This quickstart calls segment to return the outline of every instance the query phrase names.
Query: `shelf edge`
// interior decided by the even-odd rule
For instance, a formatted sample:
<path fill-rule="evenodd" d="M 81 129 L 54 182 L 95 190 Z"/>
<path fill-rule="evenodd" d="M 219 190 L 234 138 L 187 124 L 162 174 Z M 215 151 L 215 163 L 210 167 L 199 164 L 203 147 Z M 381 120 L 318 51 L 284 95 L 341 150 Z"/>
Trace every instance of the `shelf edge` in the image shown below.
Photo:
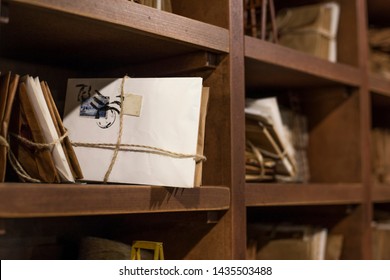
<path fill-rule="evenodd" d="M 330 184 L 326 183 L 306 184 L 260 184 L 246 183 L 246 203 L 247 207 L 262 206 L 277 206 L 300 205 L 321 205 L 344 204 L 349 204 L 362 203 L 363 191 L 363 187 L 360 183 L 342 184 Z"/>
<path fill-rule="evenodd" d="M 64 13 L 70 15 L 84 17 L 92 20 L 96 20 L 122 28 L 127 28 L 135 32 L 144 32 L 145 35 L 159 37 L 169 40 L 175 40 L 183 44 L 190 45 L 195 45 L 212 51 L 229 53 L 229 35 L 226 29 L 206 23 L 201 22 L 178 15 L 128 1 L 94 1 L 92 6 L 88 6 L 84 1 L 50 0 L 12 0 L 11 3 L 44 9 L 48 11 Z"/>
<path fill-rule="evenodd" d="M 333 63 L 310 55 L 305 53 L 272 43 L 248 36 L 245 36 L 245 57 L 252 59 L 261 63 L 266 63 L 286 68 L 332 81 L 358 87 L 361 85 L 361 73 L 358 68 L 344 64 L 338 63 Z"/>
<path fill-rule="evenodd" d="M 203 186 L 198 188 L 171 188 L 148 186 L 110 185 L 85 185 L 61 184 L 57 185 L 41 184 L 1 183 L 0 188 L 0 217 L 5 218 L 30 217 L 67 216 L 147 213 L 174 212 L 203 211 L 228 210 L 230 202 L 230 190 L 226 187 Z"/>

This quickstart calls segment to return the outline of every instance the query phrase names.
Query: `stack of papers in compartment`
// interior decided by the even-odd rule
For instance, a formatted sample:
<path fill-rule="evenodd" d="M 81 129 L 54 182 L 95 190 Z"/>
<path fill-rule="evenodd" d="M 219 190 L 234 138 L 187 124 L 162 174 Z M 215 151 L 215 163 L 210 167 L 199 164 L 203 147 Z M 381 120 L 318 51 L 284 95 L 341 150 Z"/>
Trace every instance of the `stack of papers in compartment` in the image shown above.
<path fill-rule="evenodd" d="M 34 78 L 28 75 L 21 78 L 20 79 L 12 110 L 10 130 L 10 144 L 12 155 L 11 164 L 19 177 L 23 181 L 43 182 L 47 183 L 72 182 L 82 177 L 82 174 L 76 156 L 68 138 L 50 91 L 48 84 L 44 81 L 40 81 L 38 77 Z"/>
<path fill-rule="evenodd" d="M 279 38 L 278 43 L 291 48 L 305 52 L 332 62 L 336 62 L 337 58 L 337 34 L 340 10 L 338 3 L 334 2 L 327 3 L 323 3 L 289 8 L 282 10 L 277 14 L 276 23 L 277 25 Z"/>
<path fill-rule="evenodd" d="M 270 181 L 274 180 L 278 177 L 293 177 L 296 173 L 296 166 L 294 158 L 294 149 L 290 140 L 287 136 L 284 128 L 276 98 L 272 98 L 256 99 L 247 99 L 247 104 L 245 109 L 246 119 L 246 140 L 247 144 L 246 155 L 246 181 Z"/>

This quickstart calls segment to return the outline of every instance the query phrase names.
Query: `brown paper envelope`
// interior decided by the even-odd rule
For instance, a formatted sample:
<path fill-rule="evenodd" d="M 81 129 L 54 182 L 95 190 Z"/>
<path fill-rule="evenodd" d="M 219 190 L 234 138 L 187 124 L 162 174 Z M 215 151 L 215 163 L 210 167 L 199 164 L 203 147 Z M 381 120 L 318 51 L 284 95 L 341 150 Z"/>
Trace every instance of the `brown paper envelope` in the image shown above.
<path fill-rule="evenodd" d="M 4 95 L 8 95 L 5 103 L 5 107 L 2 115 L 1 128 L 0 127 L 1 132 L 0 135 L 6 139 L 7 139 L 8 135 L 8 131 L 14 99 L 16 94 L 19 80 L 19 75 L 11 75 L 11 73 L 6 74 L 8 76 L 7 80 L 9 81 L 8 88 L 8 92 Z M 0 161 L 1 165 L 0 174 L 0 182 L 4 182 L 5 177 L 8 149 L 2 145 L 0 153 Z M 3 102 L 3 100 L 0 101 Z"/>
<path fill-rule="evenodd" d="M 201 105 L 199 122 L 198 139 L 197 150 L 197 154 L 199 155 L 203 155 L 204 151 L 205 126 L 206 122 L 207 111 L 207 107 L 209 98 L 209 88 L 207 87 L 202 88 Z M 195 171 L 194 186 L 197 187 L 201 185 L 202 183 L 202 179 L 203 161 L 200 161 L 196 164 Z"/>
<path fill-rule="evenodd" d="M 0 118 L 1 126 L 0 131 L 1 129 L 0 135 L 6 139 L 6 134 L 2 129 L 4 116 L 6 108 L 7 98 L 8 94 L 8 90 L 10 79 L 10 74 L 0 75 Z M 6 167 L 7 151 L 7 147 L 3 145 L 0 145 L 0 182 L 3 182 L 5 177 Z"/>
<path fill-rule="evenodd" d="M 62 120 L 60 116 L 54 101 L 49 87 L 46 82 L 42 81 L 41 84 L 45 99 L 47 104 L 55 126 L 58 134 L 62 136 L 66 133 L 66 129 L 63 125 Z M 63 139 L 62 145 L 64 152 L 73 175 L 77 179 L 82 179 L 83 176 L 78 160 L 71 143 L 69 137 Z"/>
<path fill-rule="evenodd" d="M 12 139 L 12 143 L 11 147 L 20 163 L 29 175 L 30 176 L 43 182 L 50 183 L 60 182 L 59 176 L 55 167 L 51 152 L 49 149 L 39 149 L 20 143 L 20 141 L 10 138 Z M 18 113 L 15 109 L 17 116 L 17 129 L 16 134 L 17 134 L 36 143 L 44 143 L 45 141 L 40 127 L 26 92 L 26 87 L 25 83 L 19 83 L 19 92 L 18 96 L 20 104 L 18 104 L 13 108 L 19 108 Z"/>
<path fill-rule="evenodd" d="M 8 89 L 10 81 L 10 73 L 6 74 L 4 74 L 0 76 L 0 118 L 2 122 L 4 116 L 6 105 L 7 97 L 8 93 Z"/>

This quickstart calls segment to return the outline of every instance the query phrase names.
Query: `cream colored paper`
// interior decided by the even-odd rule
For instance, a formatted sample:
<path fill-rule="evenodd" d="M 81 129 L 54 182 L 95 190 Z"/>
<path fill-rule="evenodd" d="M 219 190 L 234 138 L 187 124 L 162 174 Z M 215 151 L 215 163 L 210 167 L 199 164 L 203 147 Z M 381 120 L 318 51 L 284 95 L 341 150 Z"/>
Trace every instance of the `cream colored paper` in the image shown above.
<path fill-rule="evenodd" d="M 124 96 L 130 93 L 142 96 L 142 114 L 138 117 L 123 115 L 123 131 L 120 144 L 142 145 L 188 155 L 196 155 L 197 149 L 198 133 L 202 87 L 202 78 L 126 78 L 124 85 Z M 64 124 L 68 131 L 71 142 L 90 143 L 105 143 L 116 144 L 118 137 L 120 116 L 116 110 L 120 110 L 119 102 L 122 86 L 122 79 L 69 79 L 67 89 L 64 120 Z M 195 166 L 197 162 L 192 158 L 178 158 L 147 152 L 137 152 L 120 150 L 112 171 L 109 177 L 108 182 L 179 187 L 194 187 Z M 84 175 L 84 180 L 91 181 L 102 181 L 113 157 L 114 150 L 92 147 L 75 147 L 75 151 Z M 94 113 L 89 117 L 80 115 L 80 99 L 81 95 L 86 101 L 89 94 L 94 96 L 101 94 L 99 98 L 103 100 L 103 96 L 109 96 L 109 108 L 106 117 L 95 118 Z"/>
<path fill-rule="evenodd" d="M 278 148 L 282 154 L 285 152 L 287 156 L 283 157 L 280 162 L 277 162 L 277 168 L 287 172 L 290 176 L 294 176 L 295 172 L 294 149 L 286 134 L 284 126 L 281 117 L 277 101 L 275 97 L 269 97 L 271 98 L 255 99 L 247 99 L 246 104 L 245 113 L 248 115 L 258 116 L 258 117 L 262 118 L 272 126 L 276 134 L 275 144 L 279 143 L 281 147 L 276 146 L 275 148 Z"/>
<path fill-rule="evenodd" d="M 46 143 L 51 143 L 59 140 L 59 136 L 57 132 L 52 119 L 40 85 L 39 79 L 37 76 L 35 79 L 30 76 L 25 76 L 21 79 L 26 83 L 27 90 L 27 94 L 31 103 L 34 107 L 36 115 L 44 135 Z M 53 146 L 52 152 L 54 163 L 60 176 L 63 181 L 74 182 L 74 178 L 71 171 L 64 152 L 60 141 Z"/>
<path fill-rule="evenodd" d="M 329 2 L 327 3 L 323 3 L 296 7 L 285 9 L 280 11 L 276 19 L 279 35 L 279 43 L 282 45 L 309 53 L 315 56 L 326 59 L 332 62 L 337 62 L 337 34 L 340 12 L 339 4 L 335 2 Z"/>

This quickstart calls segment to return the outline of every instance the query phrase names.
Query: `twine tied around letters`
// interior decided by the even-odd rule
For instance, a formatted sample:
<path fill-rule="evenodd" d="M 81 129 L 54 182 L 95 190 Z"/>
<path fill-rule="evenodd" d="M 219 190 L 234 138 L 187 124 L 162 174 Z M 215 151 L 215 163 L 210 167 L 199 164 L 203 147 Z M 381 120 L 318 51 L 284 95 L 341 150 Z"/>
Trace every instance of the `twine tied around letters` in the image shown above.
<path fill-rule="evenodd" d="M 23 180 L 34 183 L 40 183 L 41 181 L 37 179 L 31 177 L 28 173 L 22 166 L 10 148 L 9 141 L 8 141 L 2 136 L 0 136 L 0 145 L 5 147 L 7 149 L 8 159 L 12 167 L 15 171 L 20 177 Z"/>
<path fill-rule="evenodd" d="M 18 160 L 14 153 L 12 151 L 9 144 L 11 142 L 2 136 L 0 136 L 0 145 L 6 147 L 8 154 L 8 159 L 12 167 L 22 180 L 35 183 L 40 183 L 42 182 L 38 179 L 31 177 Z M 37 143 L 19 135 L 12 133 L 8 134 L 27 146 L 40 150 L 46 149 L 50 149 L 56 145 L 63 142 L 63 140 L 68 136 L 67 132 L 59 138 L 54 140 L 50 143 Z"/>
<path fill-rule="evenodd" d="M 34 142 L 28 139 L 16 134 L 12 133 L 10 133 L 10 135 L 17 139 L 20 142 L 28 146 L 38 149 L 42 150 L 45 149 L 50 149 L 54 147 L 56 145 L 62 143 L 65 138 L 68 137 L 68 132 L 66 131 L 60 138 L 56 139 L 50 143 L 40 143 Z"/>
<path fill-rule="evenodd" d="M 92 143 L 72 142 L 72 146 L 79 147 L 98 148 L 114 150 L 114 152 L 107 170 L 104 177 L 104 183 L 108 183 L 107 182 L 115 164 L 119 151 L 138 152 L 144 153 L 155 154 L 166 156 L 174 158 L 182 158 L 180 159 L 190 158 L 194 159 L 197 163 L 202 161 L 206 161 L 206 157 L 202 155 L 195 154 L 191 154 L 179 153 L 160 148 L 155 147 L 146 145 L 126 144 L 122 144 L 121 142 L 123 131 L 123 111 L 124 89 L 125 81 L 128 76 L 124 76 L 122 80 L 121 86 L 120 101 L 120 111 L 119 128 L 117 140 L 115 144 L 109 143 Z"/>

